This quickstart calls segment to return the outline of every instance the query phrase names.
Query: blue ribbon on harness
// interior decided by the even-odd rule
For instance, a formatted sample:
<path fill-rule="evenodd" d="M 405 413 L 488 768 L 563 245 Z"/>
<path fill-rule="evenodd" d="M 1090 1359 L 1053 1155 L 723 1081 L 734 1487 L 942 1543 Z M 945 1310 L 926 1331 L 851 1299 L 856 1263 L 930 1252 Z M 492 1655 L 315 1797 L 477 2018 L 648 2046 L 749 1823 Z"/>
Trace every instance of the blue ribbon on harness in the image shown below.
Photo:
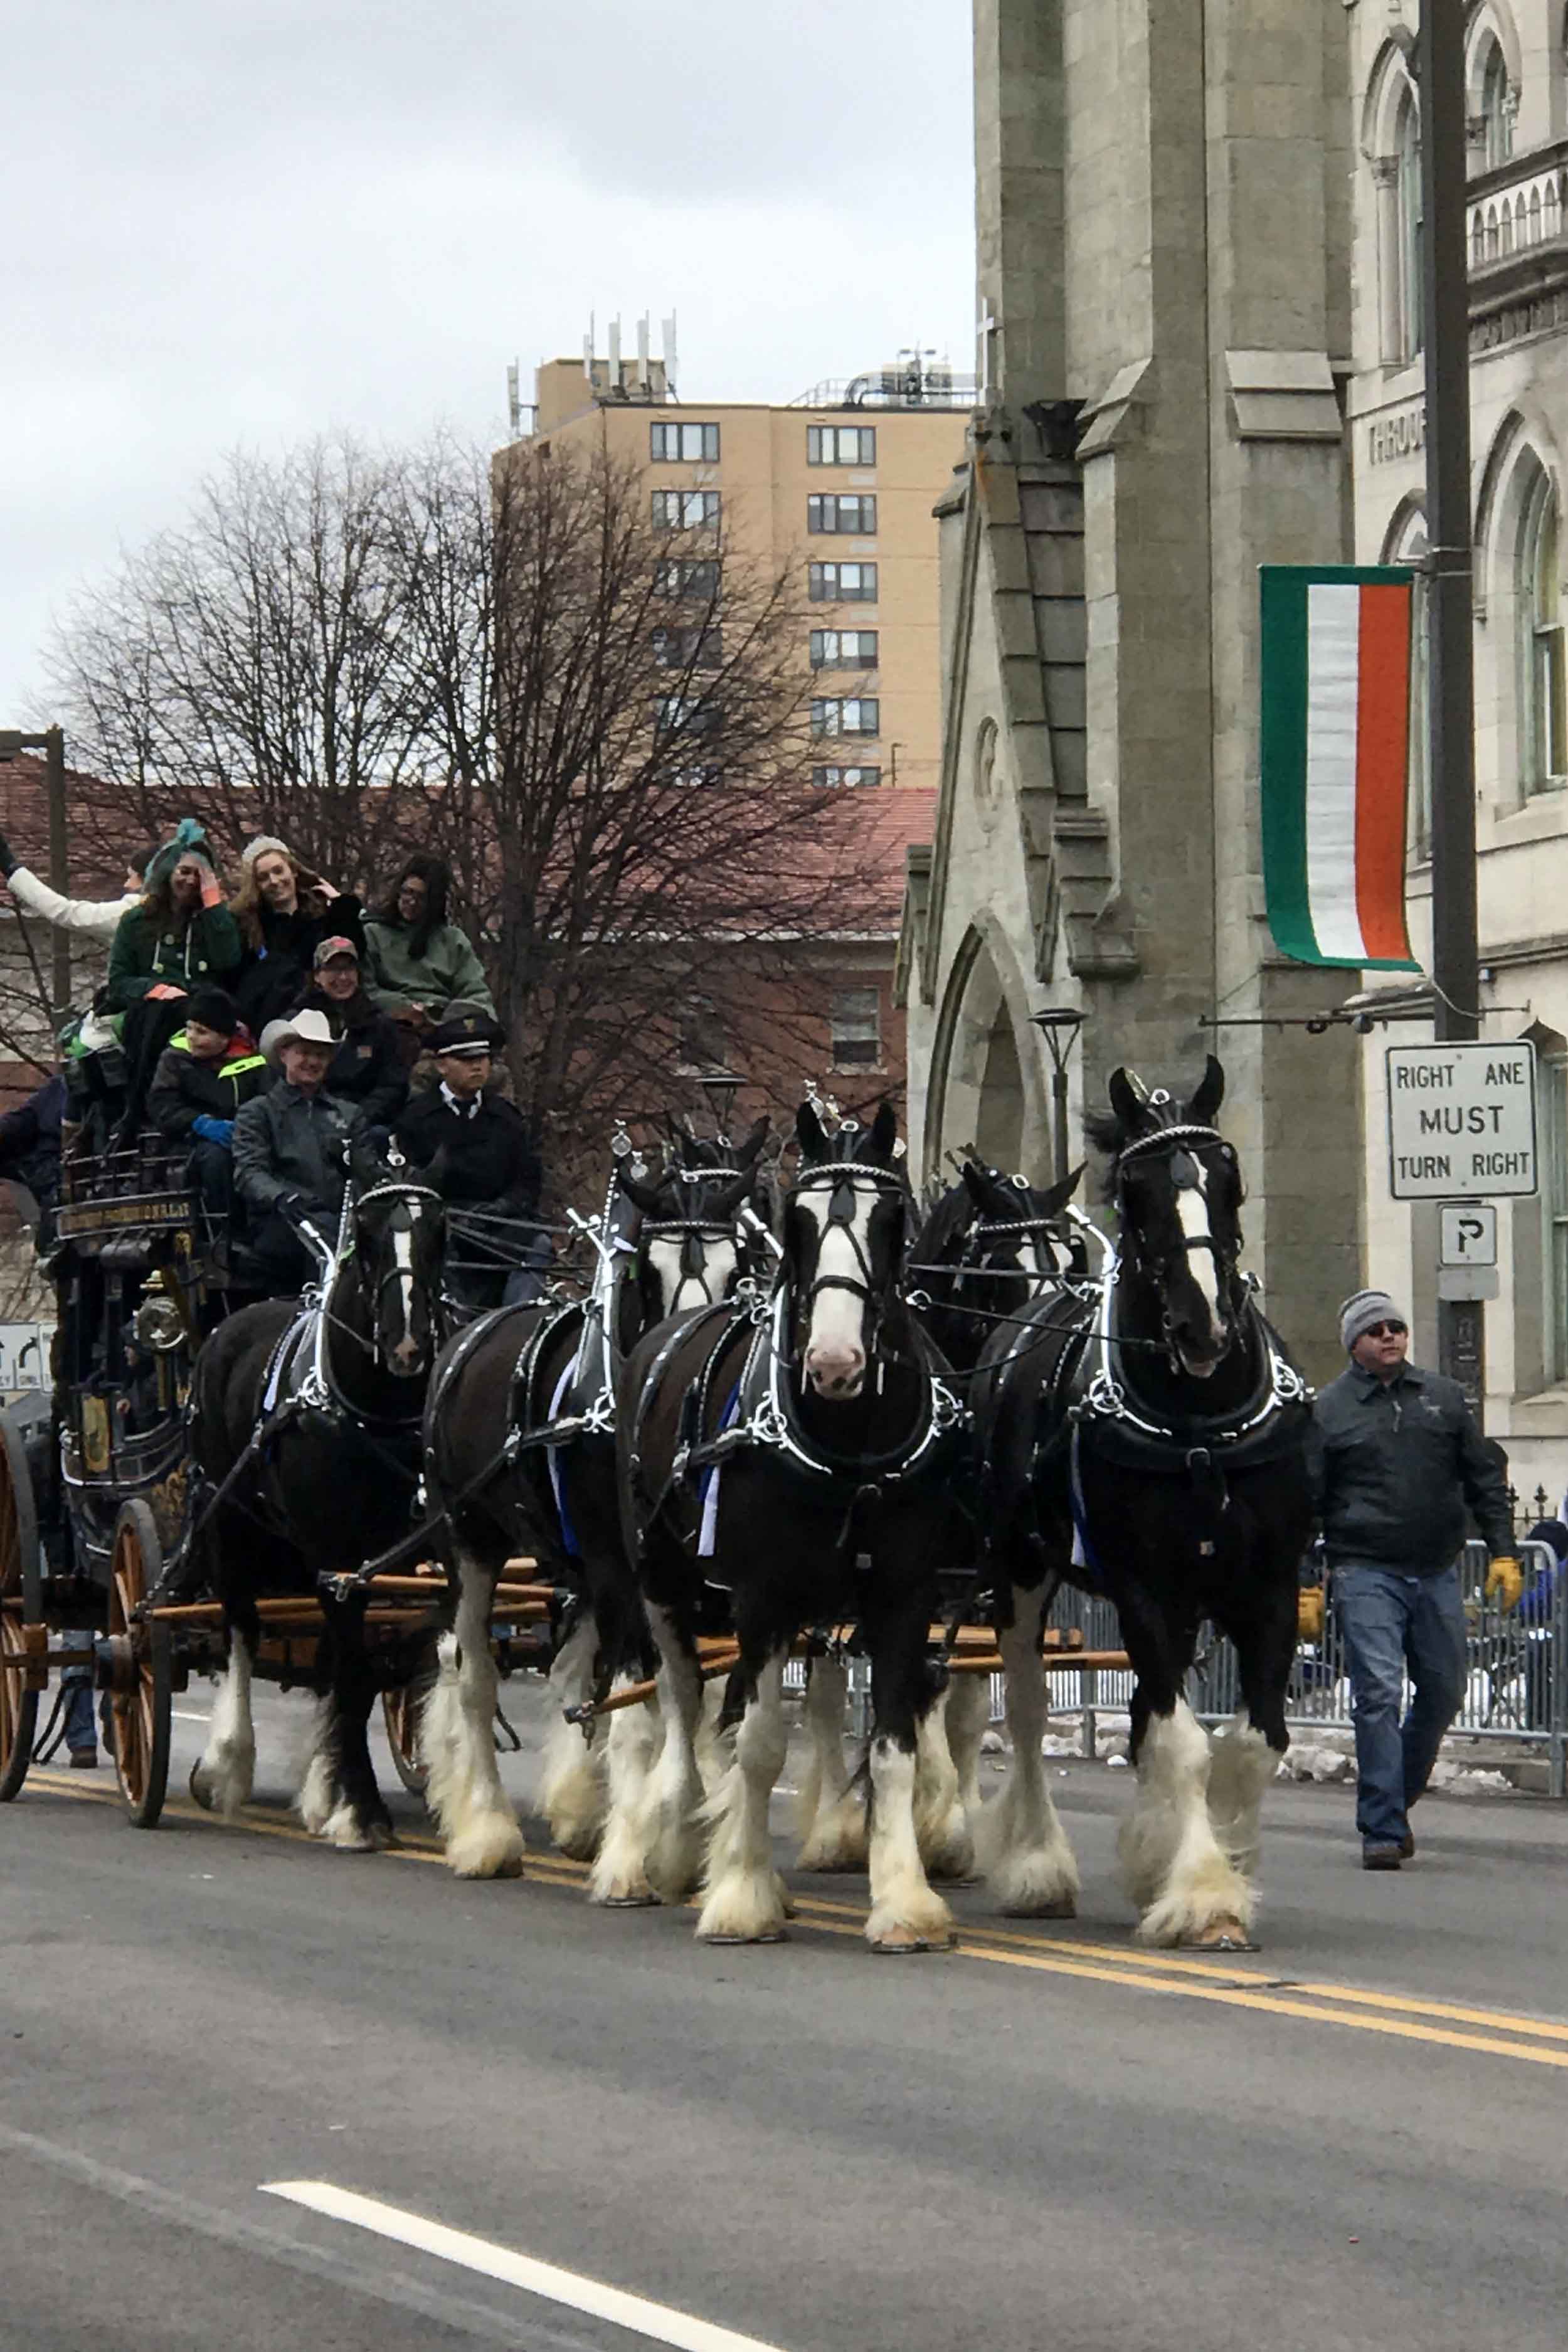
<path fill-rule="evenodd" d="M 1069 1500 L 1074 1536 L 1072 1568 L 1083 1571 L 1079 1580 L 1102 1592 L 1105 1589 L 1103 1575 L 1089 1532 L 1087 1507 L 1082 1488 L 1080 1457 L 1081 1423 L 1074 1423 L 1069 1450 Z"/>
<path fill-rule="evenodd" d="M 701 1508 L 697 1557 L 709 1559 L 714 1556 L 721 1463 L 712 1463 L 699 1472 L 697 1487 Z M 738 1379 L 721 1414 L 716 1434 L 721 1434 L 735 1423 L 738 1413 L 742 1384 Z"/>
<path fill-rule="evenodd" d="M 547 1467 L 557 1511 L 563 1546 L 569 1558 L 581 1558 L 581 1551 L 565 1497 L 560 1463 L 561 1446 L 552 1444 L 545 1447 Z M 575 1359 L 569 1361 L 560 1379 L 550 1406 L 549 1420 L 556 1419 L 575 1369 Z"/>

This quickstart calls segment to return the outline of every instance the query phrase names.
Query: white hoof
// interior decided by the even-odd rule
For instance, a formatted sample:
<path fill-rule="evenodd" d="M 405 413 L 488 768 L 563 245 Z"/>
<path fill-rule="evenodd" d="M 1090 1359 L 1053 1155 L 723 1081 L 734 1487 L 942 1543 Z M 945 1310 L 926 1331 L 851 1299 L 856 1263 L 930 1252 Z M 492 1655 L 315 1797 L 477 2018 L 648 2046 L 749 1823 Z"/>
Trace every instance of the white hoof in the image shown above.
<path fill-rule="evenodd" d="M 864 1934 L 873 1950 L 889 1955 L 950 1948 L 955 1938 L 953 1917 L 944 1899 L 929 1889 L 922 1895 L 911 1887 L 900 1896 L 876 1905 L 868 1919 Z"/>
<path fill-rule="evenodd" d="M 803 1870 L 826 1873 L 863 1872 L 868 1866 L 868 1832 L 865 1803 L 852 1792 L 813 1822 L 800 1852 L 797 1866 Z"/>
<path fill-rule="evenodd" d="M 603 1832 L 605 1810 L 605 1791 L 602 1774 L 595 1768 L 586 1748 L 573 1767 L 552 1777 L 541 1796 L 540 1809 L 549 1827 L 556 1849 L 576 1861 L 591 1861 L 597 1850 Z"/>
<path fill-rule="evenodd" d="M 1143 1909 L 1137 1931 L 1140 1940 L 1163 1948 L 1189 1945 L 1199 1948 L 1235 1948 L 1249 1946 L 1257 1908 L 1256 1892 L 1244 1878 L 1222 1859 L 1181 1885 L 1170 1887 Z"/>
<path fill-rule="evenodd" d="M 772 1942 L 784 1937 L 788 1907 L 783 1884 L 774 1872 L 752 1876 L 731 1875 L 708 1889 L 695 1932 L 699 1940 L 723 1943 Z"/>
<path fill-rule="evenodd" d="M 368 1853 L 377 1850 L 372 1827 L 363 1822 L 349 1804 L 345 1802 L 337 1806 L 326 1821 L 320 1833 L 325 1841 L 342 1852 Z"/>
<path fill-rule="evenodd" d="M 973 1874 L 974 1864 L 974 1843 L 963 1806 L 955 1801 L 944 1815 L 921 1827 L 918 1836 L 919 1851 L 928 1874 L 950 1880 L 966 1879 Z"/>
<path fill-rule="evenodd" d="M 190 1791 L 197 1803 L 229 1819 L 237 1816 L 249 1800 L 253 1788 L 255 1751 L 254 1743 L 247 1748 L 237 1748 L 204 1755 L 193 1769 L 190 1779 Z"/>
<path fill-rule="evenodd" d="M 296 1798 L 296 1809 L 302 1824 L 310 1835 L 322 1835 L 338 1807 L 330 1769 L 321 1758 L 312 1758 Z"/>
<path fill-rule="evenodd" d="M 515 1878 L 522 1874 L 525 1843 L 516 1820 L 506 1812 L 477 1816 L 448 1842 L 444 1856 L 447 1865 L 457 1876 L 467 1879 Z"/>
<path fill-rule="evenodd" d="M 1071 1853 L 1043 1847 L 1008 1854 L 998 1861 L 988 1876 L 987 1886 L 1003 1915 L 1026 1917 L 1075 1918 L 1080 1878 Z"/>

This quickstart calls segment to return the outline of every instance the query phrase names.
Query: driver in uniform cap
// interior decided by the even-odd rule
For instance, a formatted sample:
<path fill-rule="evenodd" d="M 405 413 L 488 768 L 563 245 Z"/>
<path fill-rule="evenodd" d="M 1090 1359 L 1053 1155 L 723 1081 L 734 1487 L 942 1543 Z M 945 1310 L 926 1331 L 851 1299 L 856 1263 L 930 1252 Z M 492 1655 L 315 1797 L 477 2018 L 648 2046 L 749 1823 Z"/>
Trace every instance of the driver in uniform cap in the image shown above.
<path fill-rule="evenodd" d="M 395 1140 L 416 1168 L 434 1167 L 437 1187 L 450 1208 L 482 1212 L 520 1224 L 537 1213 L 542 1168 L 521 1113 L 491 1087 L 495 1057 L 504 1045 L 504 1034 L 491 1015 L 476 1006 L 449 1013 L 425 1041 L 436 1062 L 437 1084 L 412 1098 L 395 1124 Z M 489 1235 L 481 1225 L 456 1247 L 451 1287 L 469 1305 L 483 1307 L 538 1296 L 539 1235 L 525 1251 L 522 1234 L 498 1227 Z M 528 1258 L 529 1269 L 517 1268 L 519 1255 Z M 495 1265 L 474 1264 L 494 1255 Z"/>

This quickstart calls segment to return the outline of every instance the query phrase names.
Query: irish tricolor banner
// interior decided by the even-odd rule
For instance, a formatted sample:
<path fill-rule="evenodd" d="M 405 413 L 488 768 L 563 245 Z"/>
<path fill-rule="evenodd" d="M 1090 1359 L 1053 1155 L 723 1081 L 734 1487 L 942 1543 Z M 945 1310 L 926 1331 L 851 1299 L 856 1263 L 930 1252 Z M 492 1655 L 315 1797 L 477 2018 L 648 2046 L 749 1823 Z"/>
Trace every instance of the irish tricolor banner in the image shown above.
<path fill-rule="evenodd" d="M 1262 567 L 1262 835 L 1268 922 L 1279 951 L 1303 963 L 1414 970 L 1405 923 L 1405 886 L 1412 609 L 1412 578 L 1406 568 Z"/>

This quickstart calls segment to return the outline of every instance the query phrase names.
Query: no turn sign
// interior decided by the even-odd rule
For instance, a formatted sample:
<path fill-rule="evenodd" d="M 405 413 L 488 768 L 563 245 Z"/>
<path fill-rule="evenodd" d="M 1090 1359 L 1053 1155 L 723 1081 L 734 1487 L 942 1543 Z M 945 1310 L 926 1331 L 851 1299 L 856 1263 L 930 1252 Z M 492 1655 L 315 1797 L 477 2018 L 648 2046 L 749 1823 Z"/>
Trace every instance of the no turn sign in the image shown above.
<path fill-rule="evenodd" d="M 1389 1046 L 1386 1056 L 1391 1192 L 1395 1199 L 1468 1199 L 1532 1194 L 1537 1189 L 1533 1046 L 1527 1042 L 1500 1046 L 1472 1044 Z"/>

